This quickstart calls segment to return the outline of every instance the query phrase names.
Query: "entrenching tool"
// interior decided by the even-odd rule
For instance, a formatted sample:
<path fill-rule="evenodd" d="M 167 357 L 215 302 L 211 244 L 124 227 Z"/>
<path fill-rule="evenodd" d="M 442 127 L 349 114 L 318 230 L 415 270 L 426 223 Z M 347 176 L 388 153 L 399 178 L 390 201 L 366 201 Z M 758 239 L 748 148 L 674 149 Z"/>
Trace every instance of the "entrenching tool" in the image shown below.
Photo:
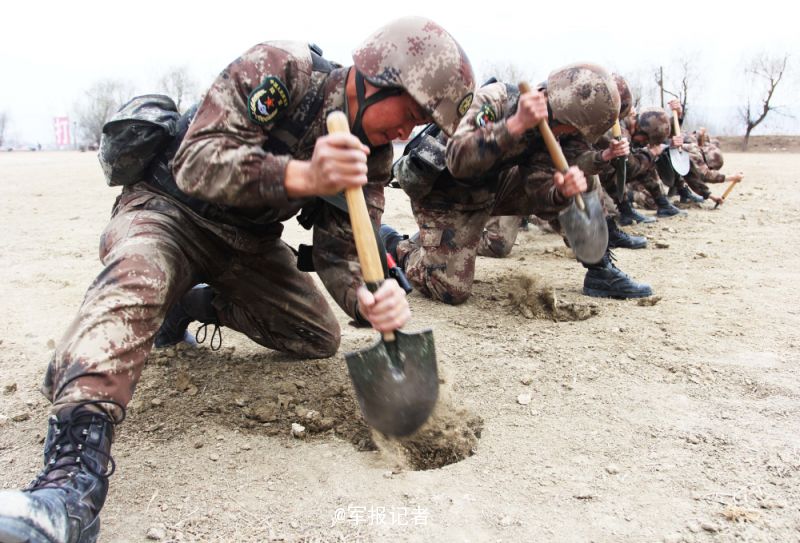
<path fill-rule="evenodd" d="M 690 161 L 689 154 L 680 147 L 675 147 L 669 146 L 669 156 L 670 162 L 674 170 L 678 175 L 683 176 L 689 173 L 690 167 Z M 681 134 L 678 114 L 676 110 L 672 110 L 673 116 L 673 128 L 675 137 L 676 136 Z"/>
<path fill-rule="evenodd" d="M 564 231 L 571 248 L 579 260 L 588 264 L 593 264 L 600 261 L 606 252 L 608 241 L 608 230 L 601 203 L 596 190 L 589 192 L 575 195 L 567 208 L 559 212 L 559 221 Z M 556 169 L 565 175 L 569 166 L 559 144 L 547 123 L 547 119 L 542 119 L 538 126 L 540 132 L 544 140 Z M 530 92 L 530 86 L 523 81 L 519 86 L 520 93 Z"/>
<path fill-rule="evenodd" d="M 627 157 L 622 156 L 615 159 L 616 179 L 616 186 L 618 197 L 621 199 L 626 197 L 625 188 L 626 190 L 627 161 Z M 618 141 L 622 141 L 622 134 L 619 119 L 617 119 L 612 127 L 612 136 Z"/>
<path fill-rule="evenodd" d="M 723 204 L 727 197 L 732 191 L 735 185 L 740 181 L 736 180 L 733 180 L 729 185 L 723 194 L 721 198 L 722 201 L 720 202 L 715 203 L 714 209 L 717 209 L 722 202 Z"/>
<path fill-rule="evenodd" d="M 439 384 L 433 336 L 429 329 L 415 333 L 403 333 L 398 331 L 383 333 L 381 340 L 370 347 L 345 354 L 349 372 L 363 416 L 370 426 L 383 433 L 392 436 L 404 436 L 413 433 L 427 420 L 437 401 Z M 370 291 L 375 292 L 385 278 L 376 241 L 374 229 L 369 217 L 363 191 L 360 187 L 344 191 L 363 277 Z M 346 115 L 339 110 L 327 115 L 328 132 L 350 132 Z"/>

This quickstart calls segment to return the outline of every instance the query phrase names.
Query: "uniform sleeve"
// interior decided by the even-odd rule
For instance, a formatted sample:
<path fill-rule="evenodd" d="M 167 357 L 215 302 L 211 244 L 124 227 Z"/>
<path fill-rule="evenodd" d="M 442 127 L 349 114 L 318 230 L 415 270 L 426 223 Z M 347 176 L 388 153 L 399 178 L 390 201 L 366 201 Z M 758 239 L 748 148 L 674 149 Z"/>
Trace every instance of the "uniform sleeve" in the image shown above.
<path fill-rule="evenodd" d="M 356 291 L 363 282 L 352 230 L 348 215 L 329 205 L 325 205 L 315 222 L 313 234 L 313 251 L 312 256 L 315 268 L 324 285 L 339 306 L 352 318 L 362 324 L 368 324 L 356 313 L 357 303 Z M 379 225 L 384 209 L 384 187 L 390 181 L 393 147 L 389 145 L 373 150 L 368 160 L 369 181 L 364 189 L 369 215 L 374 225 Z"/>
<path fill-rule="evenodd" d="M 283 207 L 288 201 L 284 181 L 286 168 L 291 156 L 268 152 L 269 135 L 274 123 L 294 104 L 298 103 L 307 90 L 311 67 L 309 59 L 281 48 L 260 44 L 229 65 L 217 78 L 204 98 L 190 127 L 174 159 L 173 169 L 178 187 L 191 196 L 218 204 L 246 207 Z"/>
<path fill-rule="evenodd" d="M 504 83 L 494 83 L 478 90 L 470 108 L 461 120 L 456 131 L 448 142 L 446 154 L 448 169 L 455 178 L 464 179 L 479 176 L 487 172 L 519 142 L 508 131 L 506 123 L 508 93 Z"/>
<path fill-rule="evenodd" d="M 569 143 L 563 142 L 562 147 L 570 165 L 578 166 L 586 176 L 595 175 L 609 175 L 615 171 L 613 164 L 602 159 L 602 154 L 603 150 L 608 147 L 609 142 L 607 138 L 603 137 L 593 146 L 589 144 L 582 138 L 569 138 Z M 572 160 L 568 157 L 572 155 Z"/>
<path fill-rule="evenodd" d="M 706 183 L 721 183 L 725 181 L 725 175 L 718 171 L 709 168 L 701 151 L 698 145 L 694 143 L 683 146 L 686 148 L 690 158 L 691 164 L 696 171 L 701 180 Z"/>

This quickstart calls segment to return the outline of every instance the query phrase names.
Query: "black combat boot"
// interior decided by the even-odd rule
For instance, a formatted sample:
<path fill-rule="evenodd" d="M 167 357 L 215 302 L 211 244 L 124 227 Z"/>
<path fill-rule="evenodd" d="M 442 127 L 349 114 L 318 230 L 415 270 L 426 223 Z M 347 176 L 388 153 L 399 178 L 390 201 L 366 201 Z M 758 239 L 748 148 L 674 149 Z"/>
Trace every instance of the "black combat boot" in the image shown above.
<path fill-rule="evenodd" d="M 652 290 L 649 285 L 636 282 L 613 264 L 614 257 L 608 249 L 600 263 L 590 265 L 583 263 L 587 270 L 584 280 L 583 294 L 594 297 L 606 297 L 622 299 L 647 297 L 652 295 Z"/>
<path fill-rule="evenodd" d="M 96 541 L 100 526 L 99 513 L 104 504 L 108 489 L 108 478 L 115 470 L 115 464 L 110 454 L 115 425 L 121 423 L 102 411 L 95 410 L 102 403 L 119 405 L 114 402 L 91 401 L 63 409 L 51 417 L 44 450 L 45 466 L 39 475 L 22 491 L 0 491 L 0 543 L 92 543 Z"/>
<path fill-rule="evenodd" d="M 625 226 L 633 224 L 634 222 L 641 223 L 649 223 L 656 222 L 656 218 L 651 216 L 643 215 L 633 208 L 627 198 L 621 201 L 618 205 L 618 208 L 620 213 L 619 220 L 619 224 Z"/>
<path fill-rule="evenodd" d="M 608 230 L 608 244 L 609 248 L 617 248 L 640 249 L 646 247 L 647 243 L 647 239 L 642 236 L 631 235 L 625 232 L 618 227 L 615 220 L 610 217 L 606 217 L 606 219 Z"/>
<path fill-rule="evenodd" d="M 661 195 L 655 199 L 657 206 L 657 217 L 661 217 L 666 218 L 676 216 L 683 216 L 688 215 L 686 211 L 679 209 L 669 202 L 666 196 Z"/>
<path fill-rule="evenodd" d="M 704 198 L 700 196 L 695 194 L 690 190 L 688 186 L 684 185 L 678 189 L 678 193 L 680 197 L 680 202 L 685 204 L 690 203 L 700 203 L 704 202 Z"/>
<path fill-rule="evenodd" d="M 191 345 L 196 345 L 205 341 L 207 325 L 211 325 L 215 327 L 212 333 L 211 344 L 212 349 L 218 349 L 221 344 L 221 333 L 217 314 L 212 302 L 216 294 L 212 288 L 205 284 L 198 284 L 191 289 L 175 304 L 169 310 L 164 321 L 155 336 L 154 345 L 157 348 L 167 347 L 185 341 Z M 187 329 L 192 320 L 202 323 L 195 338 L 190 334 Z"/>
<path fill-rule="evenodd" d="M 379 236 L 386 250 L 400 266 L 402 269 L 402 266 L 398 259 L 397 252 L 397 245 L 403 240 L 408 239 L 408 235 L 402 235 L 389 225 L 381 224 L 379 231 Z"/>

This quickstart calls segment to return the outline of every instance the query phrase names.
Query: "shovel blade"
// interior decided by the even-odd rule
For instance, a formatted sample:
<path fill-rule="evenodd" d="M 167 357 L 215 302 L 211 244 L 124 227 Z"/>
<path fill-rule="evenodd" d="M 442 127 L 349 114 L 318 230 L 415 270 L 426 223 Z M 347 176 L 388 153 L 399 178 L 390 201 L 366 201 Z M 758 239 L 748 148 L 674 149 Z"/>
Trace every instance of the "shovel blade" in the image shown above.
<path fill-rule="evenodd" d="M 585 205 L 584 211 L 578 207 L 573 199 L 569 206 L 559 213 L 559 220 L 569 243 L 577 258 L 582 262 L 592 264 L 599 262 L 603 257 L 607 249 L 608 241 L 608 229 L 601 202 L 598 195 L 598 190 L 582 194 Z"/>
<path fill-rule="evenodd" d="M 690 158 L 688 152 L 679 147 L 669 147 L 669 158 L 674 171 L 679 175 L 684 176 L 688 174 L 690 169 Z"/>
<path fill-rule="evenodd" d="M 370 347 L 345 354 L 349 372 L 363 416 L 371 427 L 387 435 L 397 437 L 409 435 L 418 429 L 429 417 L 437 401 L 439 385 L 433 335 L 430 329 L 415 333 L 395 332 L 395 341 L 389 342 L 382 339 Z"/>

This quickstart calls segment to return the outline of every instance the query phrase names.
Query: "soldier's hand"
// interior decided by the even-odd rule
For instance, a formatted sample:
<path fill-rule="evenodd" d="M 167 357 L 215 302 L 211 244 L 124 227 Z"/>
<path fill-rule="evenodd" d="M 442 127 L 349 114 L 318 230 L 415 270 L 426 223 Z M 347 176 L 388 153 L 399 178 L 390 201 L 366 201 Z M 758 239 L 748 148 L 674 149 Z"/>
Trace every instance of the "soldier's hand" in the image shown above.
<path fill-rule="evenodd" d="M 709 199 L 716 203 L 718 205 L 722 204 L 724 201 L 721 197 L 712 195 L 709 195 Z"/>
<path fill-rule="evenodd" d="M 370 149 L 361 143 L 354 135 L 342 133 L 336 133 L 317 138 L 311 161 L 292 160 L 286 168 L 285 183 L 288 196 L 293 198 L 323 195 L 332 195 L 348 188 L 359 187 L 367 183 L 367 157 Z"/>
<path fill-rule="evenodd" d="M 737 173 L 729 175 L 726 176 L 726 180 L 737 183 L 742 181 L 744 176 L 743 172 L 737 172 Z"/>
<path fill-rule="evenodd" d="M 394 279 L 386 279 L 373 295 L 364 285 L 357 290 L 358 310 L 361 315 L 370 322 L 373 328 L 381 332 L 393 331 L 403 327 L 409 321 L 411 314 L 405 292 Z"/>
<path fill-rule="evenodd" d="M 602 152 L 602 159 L 607 162 L 619 157 L 630 155 L 630 145 L 626 138 L 619 140 L 612 140 L 609 147 Z"/>
<path fill-rule="evenodd" d="M 671 109 L 678 112 L 678 116 L 682 118 L 682 106 L 679 100 L 675 99 L 669 101 L 670 110 Z"/>
<path fill-rule="evenodd" d="M 557 171 L 554 175 L 554 183 L 556 188 L 562 196 L 568 198 L 580 193 L 585 192 L 587 188 L 587 182 L 584 173 L 576 166 L 571 166 L 565 175 Z"/>
<path fill-rule="evenodd" d="M 657 157 L 663 152 L 666 147 L 663 145 L 659 143 L 660 144 L 648 145 L 648 149 L 653 156 Z"/>
<path fill-rule="evenodd" d="M 547 108 L 547 101 L 543 92 L 537 90 L 521 94 L 518 103 L 518 107 L 516 113 L 507 120 L 507 127 L 510 133 L 514 136 L 520 136 L 526 131 L 538 125 L 541 120 L 546 119 L 548 115 Z"/>
<path fill-rule="evenodd" d="M 670 140 L 670 146 L 673 147 L 680 147 L 683 145 L 684 141 L 682 135 L 678 135 L 676 136 L 672 136 Z"/>

